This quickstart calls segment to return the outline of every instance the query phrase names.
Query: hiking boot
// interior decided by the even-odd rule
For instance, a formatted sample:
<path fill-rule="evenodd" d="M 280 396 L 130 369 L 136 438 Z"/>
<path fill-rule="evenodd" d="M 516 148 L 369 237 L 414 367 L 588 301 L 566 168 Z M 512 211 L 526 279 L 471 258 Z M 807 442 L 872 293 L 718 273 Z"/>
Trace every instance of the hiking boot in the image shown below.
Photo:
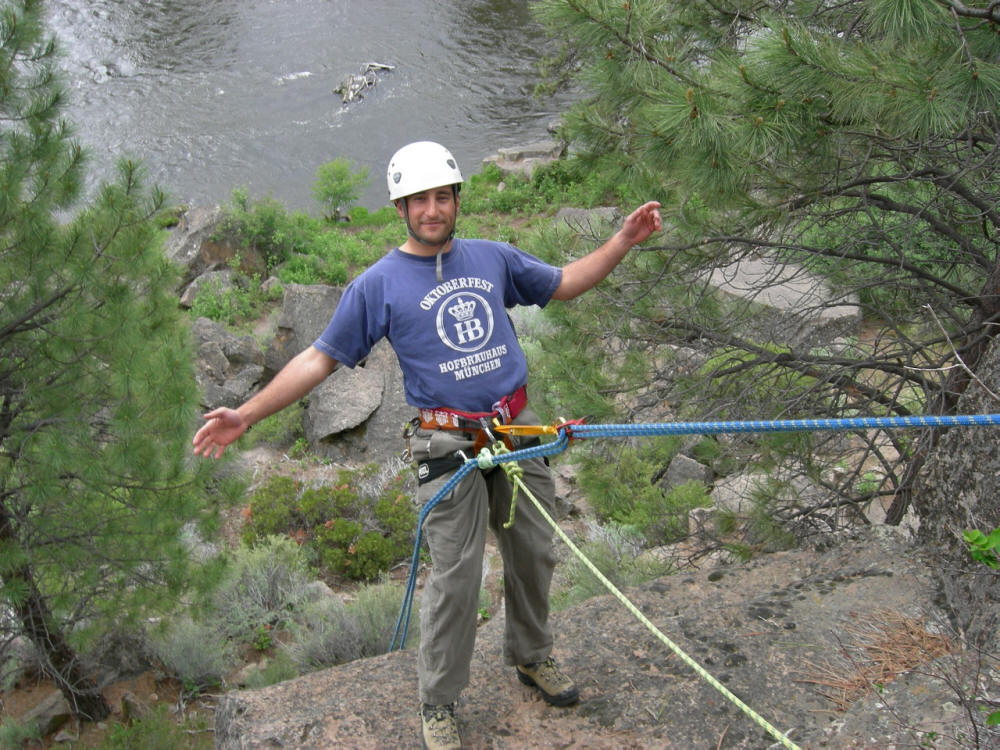
<path fill-rule="evenodd" d="M 422 746 L 424 750 L 461 750 L 461 742 L 454 713 L 454 704 L 434 705 L 424 703 L 421 708 L 422 726 Z"/>
<path fill-rule="evenodd" d="M 523 684 L 537 688 L 545 701 L 552 705 L 561 707 L 571 705 L 579 701 L 579 693 L 573 681 L 559 669 L 554 660 L 550 657 L 543 662 L 521 665 L 516 666 L 516 671 L 518 678 Z"/>

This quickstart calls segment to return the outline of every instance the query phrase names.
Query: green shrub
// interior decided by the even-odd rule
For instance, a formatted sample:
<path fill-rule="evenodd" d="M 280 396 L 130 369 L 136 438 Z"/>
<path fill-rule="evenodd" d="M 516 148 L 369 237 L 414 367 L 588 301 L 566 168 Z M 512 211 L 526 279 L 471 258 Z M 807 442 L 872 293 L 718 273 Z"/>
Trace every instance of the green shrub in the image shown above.
<path fill-rule="evenodd" d="M 613 458 L 596 449 L 581 461 L 580 486 L 586 493 L 590 502 L 603 518 L 632 529 L 643 536 L 648 544 L 660 545 L 677 541 L 687 536 L 689 510 L 709 505 L 708 489 L 702 484 L 694 481 L 665 491 L 652 481 L 669 463 L 681 444 L 680 438 L 672 437 L 631 448 L 621 448 Z"/>
<path fill-rule="evenodd" d="M 370 212 L 364 207 L 358 206 L 351 209 L 348 214 L 351 223 L 353 227 L 368 226 L 372 226 L 383 227 L 391 225 L 395 227 L 398 221 L 398 216 L 395 207 L 391 205 L 387 205 L 380 208 L 374 212 Z"/>
<path fill-rule="evenodd" d="M 341 470 L 336 484 L 305 489 L 301 483 L 286 477 L 272 477 L 254 493 L 250 501 L 250 521 L 244 526 L 243 537 L 245 544 L 253 545 L 269 535 L 293 535 L 303 543 L 323 570 L 358 580 L 372 580 L 398 562 L 407 558 L 411 550 L 416 521 L 416 511 L 403 487 L 405 476 L 396 476 L 387 486 L 377 488 L 375 496 L 362 489 L 377 471 L 377 467 L 373 465 L 359 471 Z"/>
<path fill-rule="evenodd" d="M 385 652 L 392 637 L 402 602 L 402 588 L 387 584 L 380 584 L 363 588 L 354 602 L 347 604 L 333 597 L 314 602 L 303 609 L 292 628 L 293 638 L 287 648 L 294 663 L 303 671 L 325 668 L 356 659 L 377 655 Z M 408 634 L 408 643 L 412 644 L 418 636 L 412 622 Z"/>
<path fill-rule="evenodd" d="M 754 487 L 751 492 L 751 508 L 743 534 L 744 541 L 757 551 L 775 552 L 794 548 L 797 541 L 793 533 L 789 531 L 777 516 L 775 509 L 788 505 L 795 494 L 794 485 L 789 481 L 769 477 L 768 480 Z"/>
<path fill-rule="evenodd" d="M 628 529 L 609 523 L 604 538 L 580 545 L 580 550 L 595 567 L 619 589 L 636 585 L 669 574 L 673 568 L 669 562 L 649 556 L 642 556 L 638 550 L 641 540 L 630 533 Z M 607 588 L 579 558 L 571 556 L 559 567 L 551 598 L 553 610 L 565 609 L 593 597 L 609 593 Z"/>
<path fill-rule="evenodd" d="M 117 724 L 112 726 L 97 750 L 175 750 L 180 747 L 189 750 L 211 750 L 214 743 L 212 730 L 203 720 L 178 722 L 166 706 L 158 706 L 147 715 L 128 724 Z"/>
<path fill-rule="evenodd" d="M 37 722 L 24 723 L 10 716 L 6 716 L 0 724 L 0 750 L 22 750 L 29 741 L 41 741 L 41 733 Z"/>
<path fill-rule="evenodd" d="M 586 208 L 616 202 L 617 185 L 601 178 L 597 173 L 586 169 L 573 159 L 561 159 L 535 167 L 530 177 L 514 173 L 504 175 L 496 164 L 486 164 L 479 173 L 472 175 L 462 189 L 462 212 L 470 214 L 517 214 L 550 212 L 554 206 L 567 205 Z"/>
<path fill-rule="evenodd" d="M 244 285 L 225 288 L 218 282 L 211 282 L 201 288 L 192 304 L 191 311 L 195 317 L 206 317 L 231 327 L 235 327 L 253 320 L 260 316 L 268 307 L 281 298 L 283 290 L 278 284 L 265 291 L 259 277 L 255 276 L 246 280 Z"/>
<path fill-rule="evenodd" d="M 233 191 L 230 203 L 223 208 L 223 216 L 216 234 L 216 239 L 224 239 L 239 246 L 256 249 L 263 256 L 269 272 L 297 253 L 305 252 L 321 226 L 318 221 L 301 212 L 289 213 L 282 204 L 270 196 L 251 201 L 247 189 L 239 188 Z"/>
<path fill-rule="evenodd" d="M 227 636 L 248 643 L 257 642 L 261 628 L 281 627 L 308 596 L 308 587 L 313 577 L 306 558 L 306 552 L 294 541 L 286 536 L 267 536 L 251 547 L 243 545 L 233 553 L 223 580 L 214 596 L 215 628 Z"/>
<path fill-rule="evenodd" d="M 302 420 L 304 411 L 302 403 L 298 402 L 255 424 L 253 430 L 244 437 L 248 446 L 253 447 L 265 444 L 278 448 L 290 449 L 297 439 L 304 438 L 303 424 Z"/>
<path fill-rule="evenodd" d="M 188 617 L 184 616 L 168 624 L 164 630 L 152 636 L 153 648 L 167 673 L 181 682 L 185 690 L 195 692 L 220 685 L 223 677 L 234 663 L 234 654 L 231 644 L 212 626 L 198 623 Z"/>
<path fill-rule="evenodd" d="M 251 546 L 270 536 L 287 534 L 306 529 L 308 524 L 299 507 L 298 501 L 302 488 L 301 483 L 289 477 L 277 475 L 269 478 L 253 492 L 249 503 L 250 515 L 242 530 L 242 539 L 246 545 Z"/>
<path fill-rule="evenodd" d="M 313 196 L 322 207 L 326 220 L 335 222 L 340 220 L 342 211 L 350 206 L 360 195 L 370 182 L 368 169 L 364 167 L 358 169 L 350 159 L 339 157 L 318 167 L 315 174 L 316 179 L 312 188 Z"/>
<path fill-rule="evenodd" d="M 245 682 L 245 687 L 249 689 L 256 689 L 265 687 L 298 677 L 300 673 L 288 653 L 283 650 L 279 650 L 274 655 L 258 664 L 257 668 L 250 671 Z"/>

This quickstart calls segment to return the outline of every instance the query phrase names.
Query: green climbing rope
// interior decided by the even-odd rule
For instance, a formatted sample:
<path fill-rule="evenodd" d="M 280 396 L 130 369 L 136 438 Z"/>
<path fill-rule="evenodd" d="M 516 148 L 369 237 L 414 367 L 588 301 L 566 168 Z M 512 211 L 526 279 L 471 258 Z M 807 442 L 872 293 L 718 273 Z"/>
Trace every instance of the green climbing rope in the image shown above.
<path fill-rule="evenodd" d="M 790 739 L 736 696 L 654 625 L 583 553 L 562 530 L 522 480 L 522 472 L 507 471 L 507 466 L 517 462 L 510 461 L 501 464 L 514 484 L 514 494 L 520 487 L 542 516 L 574 554 L 621 603 L 649 630 L 677 656 L 703 679 L 766 731 L 784 747 L 790 750 L 801 750 Z M 498 448 L 494 448 L 494 454 L 484 447 L 477 458 L 478 468 L 489 468 L 496 465 L 495 458 L 509 451 L 500 443 Z M 509 523 L 513 523 L 515 503 L 512 499 Z"/>

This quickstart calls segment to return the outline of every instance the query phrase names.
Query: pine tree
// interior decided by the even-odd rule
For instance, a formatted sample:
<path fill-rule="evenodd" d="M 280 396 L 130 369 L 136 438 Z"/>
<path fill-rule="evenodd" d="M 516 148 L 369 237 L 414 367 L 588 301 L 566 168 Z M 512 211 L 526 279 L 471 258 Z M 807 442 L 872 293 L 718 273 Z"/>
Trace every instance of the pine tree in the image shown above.
<path fill-rule="evenodd" d="M 1000 246 L 1000 13 L 994 3 L 951 0 L 850 0 L 846 2 L 661 2 L 657 0 L 541 0 L 537 13 L 556 39 L 568 40 L 588 96 L 566 119 L 565 128 L 585 163 L 617 171 L 619 184 L 644 198 L 660 198 L 671 233 L 663 247 L 632 262 L 636 276 L 620 303 L 638 341 L 708 346 L 718 366 L 702 371 L 724 390 L 745 374 L 743 391 L 729 394 L 733 418 L 743 418 L 766 397 L 775 413 L 813 415 L 952 413 L 1000 328 Z M 776 331 L 773 338 L 747 337 L 705 289 L 706 272 L 741 258 L 762 255 L 829 275 L 844 297 L 858 299 L 875 345 L 835 354 L 790 348 Z M 907 507 L 918 470 L 940 433 L 931 430 L 918 445 L 896 442 L 897 456 L 874 455 L 887 469 L 895 521 Z M 713 388 L 700 379 L 698 393 L 670 394 L 672 402 L 688 404 Z"/>
<path fill-rule="evenodd" d="M 45 37 L 40 1 L 12 0 L 0 8 L 0 486 L 0 600 L 16 616 L 16 627 L 32 641 L 77 715 L 97 721 L 110 710 L 80 655 L 96 636 L 170 604 L 189 581 L 182 525 L 209 516 L 200 487 L 186 467 L 193 414 L 197 404 L 189 336 L 177 309 L 175 271 L 162 253 L 162 237 L 153 220 L 164 200 L 158 191 L 144 189 L 138 165 L 124 160 L 113 184 L 103 185 L 85 205 L 81 203 L 85 158 L 60 114 L 65 95 L 55 69 L 55 44 Z"/>

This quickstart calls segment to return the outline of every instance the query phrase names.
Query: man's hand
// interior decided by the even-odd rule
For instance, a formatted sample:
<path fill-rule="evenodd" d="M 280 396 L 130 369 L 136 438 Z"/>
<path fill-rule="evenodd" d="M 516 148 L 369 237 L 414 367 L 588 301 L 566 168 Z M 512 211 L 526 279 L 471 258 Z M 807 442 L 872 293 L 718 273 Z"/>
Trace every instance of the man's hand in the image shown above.
<path fill-rule="evenodd" d="M 649 201 L 632 212 L 625 220 L 622 226 L 611 238 L 595 251 L 564 266 L 560 283 L 551 299 L 562 300 L 571 299 L 590 289 L 606 277 L 618 264 L 634 245 L 644 241 L 653 233 L 662 229 L 662 221 L 659 210 L 661 204 L 656 201 Z"/>
<path fill-rule="evenodd" d="M 234 442 L 249 428 L 238 411 L 224 407 L 213 410 L 203 416 L 208 422 L 200 428 L 193 439 L 194 453 L 206 457 L 219 458 L 227 446 Z"/>
<path fill-rule="evenodd" d="M 644 241 L 652 234 L 662 229 L 662 219 L 659 211 L 661 204 L 656 201 L 649 201 L 635 210 L 626 218 L 620 231 L 623 240 L 631 247 Z"/>

